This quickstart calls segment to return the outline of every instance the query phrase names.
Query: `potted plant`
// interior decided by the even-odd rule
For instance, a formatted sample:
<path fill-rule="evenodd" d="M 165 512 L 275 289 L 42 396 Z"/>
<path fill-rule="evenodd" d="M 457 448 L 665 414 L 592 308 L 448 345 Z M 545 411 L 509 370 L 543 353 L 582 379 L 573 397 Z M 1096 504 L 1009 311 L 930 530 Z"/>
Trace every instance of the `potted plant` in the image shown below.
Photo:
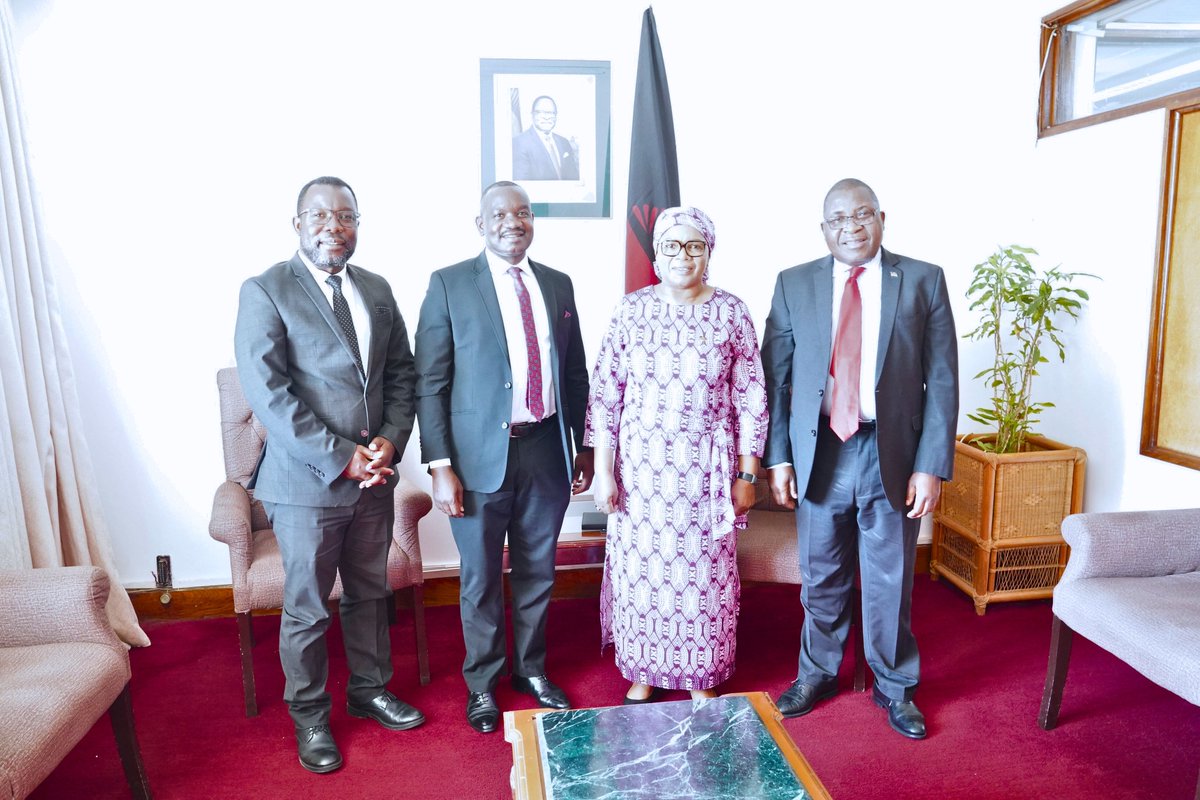
<path fill-rule="evenodd" d="M 954 480 L 946 484 L 935 515 L 931 575 L 945 577 L 973 596 L 977 612 L 983 614 L 989 601 L 1048 598 L 1065 565 L 1067 552 L 1059 531 L 1063 517 L 1081 510 L 1086 454 L 1081 450 L 1042 437 L 1031 431 L 1043 411 L 1054 403 L 1032 400 L 1032 385 L 1040 366 L 1050 362 L 1045 353 L 1054 352 L 1062 363 L 1066 355 L 1058 324 L 1064 318 L 1077 318 L 1089 296 L 1074 284 L 1077 279 L 1093 275 L 1052 268 L 1039 271 L 1030 263 L 1031 248 L 1012 245 L 1001 248 L 975 267 L 967 293 L 973 311 L 978 312 L 978 325 L 963 338 L 989 341 L 993 349 L 993 364 L 975 375 L 991 389 L 991 403 L 967 415 L 971 420 L 995 429 L 992 433 L 962 435 L 956 445 Z"/>

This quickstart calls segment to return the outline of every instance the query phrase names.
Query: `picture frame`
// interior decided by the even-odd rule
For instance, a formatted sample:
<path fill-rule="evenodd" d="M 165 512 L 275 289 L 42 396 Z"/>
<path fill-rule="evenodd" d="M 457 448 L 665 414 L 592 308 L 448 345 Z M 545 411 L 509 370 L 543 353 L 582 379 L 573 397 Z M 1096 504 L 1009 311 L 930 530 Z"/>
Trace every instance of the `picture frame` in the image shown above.
<path fill-rule="evenodd" d="M 1193 469 L 1200 469 L 1200 428 L 1194 422 L 1200 415 L 1200 226 L 1195 223 L 1200 217 L 1200 104 L 1171 110 L 1168 115 L 1164 161 L 1159 238 L 1147 366 L 1140 454 Z"/>
<path fill-rule="evenodd" d="M 611 61 L 502 59 L 480 59 L 481 159 L 481 189 L 503 179 L 518 182 L 529 194 L 535 217 L 609 217 L 611 213 Z"/>

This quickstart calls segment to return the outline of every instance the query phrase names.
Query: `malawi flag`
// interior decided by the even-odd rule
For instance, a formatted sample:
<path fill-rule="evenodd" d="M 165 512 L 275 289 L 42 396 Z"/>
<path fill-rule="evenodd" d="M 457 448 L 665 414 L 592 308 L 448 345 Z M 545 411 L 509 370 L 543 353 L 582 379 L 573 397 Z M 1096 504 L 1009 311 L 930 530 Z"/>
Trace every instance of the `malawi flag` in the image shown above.
<path fill-rule="evenodd" d="M 654 275 L 652 234 L 654 223 L 661 210 L 680 205 L 679 175 L 672 113 L 666 74 L 652 7 L 644 12 L 634 101 L 628 196 L 625 291 L 630 292 L 657 282 Z"/>

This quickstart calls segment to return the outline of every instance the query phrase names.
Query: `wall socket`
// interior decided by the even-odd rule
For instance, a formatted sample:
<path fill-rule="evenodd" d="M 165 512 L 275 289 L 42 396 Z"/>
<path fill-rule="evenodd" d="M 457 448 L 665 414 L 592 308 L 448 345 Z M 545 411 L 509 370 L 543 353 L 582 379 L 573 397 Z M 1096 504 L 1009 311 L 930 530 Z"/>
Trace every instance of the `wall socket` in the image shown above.
<path fill-rule="evenodd" d="M 167 555 L 160 555 L 156 557 L 156 565 L 155 584 L 156 588 L 161 589 L 171 588 L 172 584 L 171 556 Z"/>

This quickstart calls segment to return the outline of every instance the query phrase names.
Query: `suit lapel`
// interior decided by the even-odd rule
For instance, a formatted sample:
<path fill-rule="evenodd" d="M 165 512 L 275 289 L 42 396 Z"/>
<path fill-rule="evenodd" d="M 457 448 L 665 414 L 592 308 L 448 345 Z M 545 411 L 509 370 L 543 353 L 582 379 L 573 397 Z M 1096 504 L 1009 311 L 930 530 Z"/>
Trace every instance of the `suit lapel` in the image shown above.
<path fill-rule="evenodd" d="M 550 354 L 556 387 L 558 384 L 558 355 L 559 351 L 558 332 L 559 328 L 558 323 L 561 312 L 558 305 L 557 296 L 546 268 L 530 260 L 529 264 L 537 279 L 545 306 L 547 317 L 550 342 Z"/>
<path fill-rule="evenodd" d="M 474 267 L 474 281 L 501 351 L 509 362 L 511 373 L 511 362 L 508 358 L 508 349 L 504 326 L 496 292 L 495 284 L 489 266 L 486 255 L 482 252 L 477 258 Z"/>
<path fill-rule="evenodd" d="M 903 279 L 903 272 L 897 267 L 898 257 L 885 250 L 881 250 L 881 279 L 882 283 L 881 304 L 881 311 L 875 381 L 877 385 L 884 366 L 884 360 L 888 351 L 898 307 L 899 295 Z"/>
<path fill-rule="evenodd" d="M 356 289 L 366 309 L 370 326 L 370 351 L 366 356 L 366 362 L 363 366 L 366 374 L 370 376 L 372 364 L 376 363 L 377 357 L 383 357 L 383 350 L 387 347 L 390 331 L 380 331 L 377 308 L 383 304 L 382 299 L 375 296 L 372 285 L 364 278 L 360 269 L 352 265 L 347 265 L 346 270 L 352 277 Z"/>
<path fill-rule="evenodd" d="M 816 343 L 816 353 L 832 354 L 832 315 L 834 268 L 833 256 L 828 256 L 810 274 L 813 284 L 805 296 L 814 298 L 815 307 L 812 311 L 813 319 L 817 320 Z"/>
<path fill-rule="evenodd" d="M 300 286 L 314 304 L 333 334 L 341 344 L 351 365 L 355 363 L 352 349 L 334 314 L 331 304 L 315 281 L 313 276 L 299 256 L 295 254 L 289 263 L 295 277 Z M 369 310 L 373 312 L 373 308 L 367 296 L 363 296 Z M 356 288 L 361 288 L 356 282 Z"/>

